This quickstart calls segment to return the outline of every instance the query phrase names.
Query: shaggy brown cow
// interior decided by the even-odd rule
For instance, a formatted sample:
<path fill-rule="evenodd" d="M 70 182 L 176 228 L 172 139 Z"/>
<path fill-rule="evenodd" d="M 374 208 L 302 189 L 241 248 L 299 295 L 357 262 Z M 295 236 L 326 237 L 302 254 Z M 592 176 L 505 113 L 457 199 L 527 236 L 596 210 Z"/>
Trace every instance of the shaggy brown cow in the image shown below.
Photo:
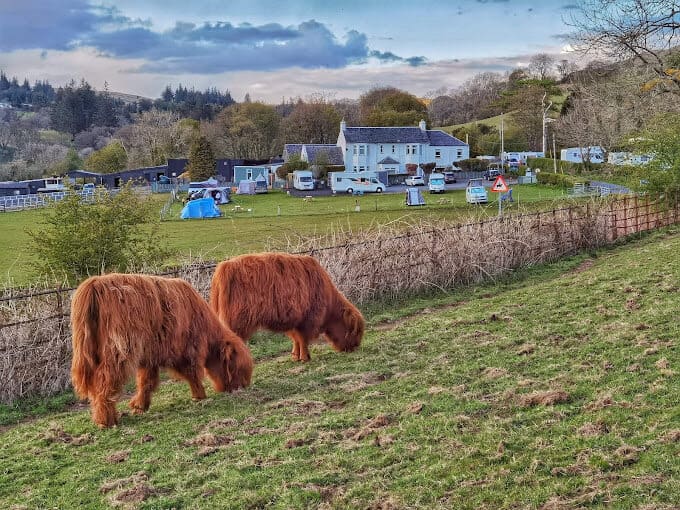
<path fill-rule="evenodd" d="M 359 346 L 364 332 L 365 324 L 361 313 L 335 286 L 330 277 L 317 260 L 312 257 L 279 253 L 264 253 L 239 256 L 220 263 L 215 270 L 212 281 L 210 302 L 213 309 L 236 334 L 247 341 L 257 329 L 262 328 L 277 332 L 284 332 L 293 340 L 292 358 L 296 361 L 308 361 L 310 357 L 308 344 L 323 333 L 337 351 L 353 351 Z"/>
<path fill-rule="evenodd" d="M 73 341 L 72 379 L 74 387 L 79 396 L 91 399 L 93 421 L 101 427 L 108 427 L 117 424 L 116 402 L 127 379 L 136 371 L 137 392 L 129 404 L 134 413 L 141 413 L 149 409 L 151 394 L 159 384 L 159 369 L 166 368 L 189 383 L 193 399 L 202 399 L 206 396 L 202 381 L 204 370 L 212 381 L 216 391 L 231 391 L 250 384 L 253 365 L 251 355 L 245 343 L 223 324 L 212 311 L 204 299 L 184 280 L 141 275 L 110 274 L 88 278 L 78 287 L 72 299 L 71 318 Z"/>

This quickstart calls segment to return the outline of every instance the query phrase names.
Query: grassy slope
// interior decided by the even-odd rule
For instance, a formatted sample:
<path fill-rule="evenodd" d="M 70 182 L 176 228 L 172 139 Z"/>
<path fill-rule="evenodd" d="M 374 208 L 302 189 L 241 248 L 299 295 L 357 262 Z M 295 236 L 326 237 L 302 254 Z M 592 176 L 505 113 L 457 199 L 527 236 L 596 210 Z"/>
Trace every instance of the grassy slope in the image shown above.
<path fill-rule="evenodd" d="M 142 508 L 368 508 L 570 508 L 581 507 L 670 508 L 680 500 L 680 413 L 676 372 L 679 366 L 677 311 L 679 307 L 680 233 L 662 234 L 606 252 L 593 259 L 575 258 L 525 272 L 508 282 L 465 289 L 453 294 L 370 309 L 371 326 L 358 353 L 338 354 L 323 346 L 314 347 L 310 364 L 292 363 L 286 353 L 290 345 L 282 336 L 259 336 L 252 344 L 257 363 L 252 387 L 233 395 L 214 395 L 202 403 L 191 403 L 185 383 L 162 383 L 146 416 L 125 416 L 119 429 L 96 431 L 85 409 L 74 409 L 11 427 L 0 435 L 0 506 L 104 508 L 111 503 L 125 501 Z M 542 391 L 563 391 L 567 401 L 550 405 L 524 405 L 526 395 Z"/>
<path fill-rule="evenodd" d="M 278 192 L 253 196 L 234 196 L 234 203 L 221 206 L 225 217 L 212 220 L 179 220 L 181 205 L 176 203 L 169 220 L 161 223 L 161 232 L 169 247 L 181 256 L 190 254 L 215 259 L 251 251 L 260 251 L 270 245 L 281 245 L 287 238 L 323 234 L 330 231 L 355 230 L 399 220 L 414 222 L 421 218 L 428 219 L 446 218 L 451 219 L 476 218 L 497 215 L 497 205 L 493 202 L 486 206 L 470 206 L 465 204 L 464 191 L 454 191 L 441 195 L 431 196 L 425 192 L 424 196 L 428 206 L 424 208 L 406 207 L 403 194 L 367 195 L 359 198 L 349 196 L 319 197 L 310 202 Z M 34 210 L 0 214 L 0 229 L 3 241 L 0 251 L 0 282 L 11 281 L 17 284 L 23 284 L 35 278 L 31 264 L 34 260 L 26 230 L 32 228 L 41 220 L 41 212 Z M 516 186 L 513 194 L 517 202 L 513 206 L 516 211 L 551 206 L 554 199 L 563 197 L 563 191 L 539 186 Z M 151 196 L 157 202 L 159 212 L 168 196 Z M 253 212 L 232 213 L 235 203 Z M 361 213 L 353 212 L 357 201 L 361 207 Z M 446 204 L 437 203 L 442 198 L 452 201 Z M 277 214 L 280 205 L 281 217 Z"/>

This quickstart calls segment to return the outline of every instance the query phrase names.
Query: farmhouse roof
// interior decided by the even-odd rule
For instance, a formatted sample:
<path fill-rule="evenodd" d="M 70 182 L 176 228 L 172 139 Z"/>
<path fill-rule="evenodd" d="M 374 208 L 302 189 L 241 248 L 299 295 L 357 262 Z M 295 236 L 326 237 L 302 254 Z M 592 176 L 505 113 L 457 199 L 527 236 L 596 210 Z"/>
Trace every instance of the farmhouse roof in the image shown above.
<path fill-rule="evenodd" d="M 344 130 L 345 141 L 349 143 L 416 143 L 429 144 L 430 142 L 426 133 L 418 127 L 346 127 Z"/>
<path fill-rule="evenodd" d="M 435 146 L 464 146 L 468 144 L 466 144 L 460 140 L 445 132 L 440 130 L 428 130 L 427 135 L 429 139 L 430 145 Z"/>
<path fill-rule="evenodd" d="M 284 147 L 284 153 L 286 153 L 289 157 L 295 155 L 299 156 L 301 152 L 302 146 L 304 144 L 285 144 Z"/>
<path fill-rule="evenodd" d="M 378 160 L 378 164 L 399 164 L 399 162 L 389 156 L 388 156 L 383 159 L 379 161 Z"/>
<path fill-rule="evenodd" d="M 318 155 L 324 153 L 327 155 L 329 165 L 344 165 L 344 160 L 341 148 L 333 144 L 305 144 L 304 147 L 307 154 L 307 158 L 310 163 L 314 163 Z"/>

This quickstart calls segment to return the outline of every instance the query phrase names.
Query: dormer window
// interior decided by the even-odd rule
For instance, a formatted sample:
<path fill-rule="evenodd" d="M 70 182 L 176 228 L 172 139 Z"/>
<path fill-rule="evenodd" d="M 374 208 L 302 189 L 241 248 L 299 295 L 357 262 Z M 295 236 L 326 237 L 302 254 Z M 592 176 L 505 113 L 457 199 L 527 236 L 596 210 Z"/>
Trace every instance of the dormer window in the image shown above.
<path fill-rule="evenodd" d="M 359 155 L 364 155 L 365 153 L 365 147 L 364 145 L 360 145 L 359 148 Z"/>

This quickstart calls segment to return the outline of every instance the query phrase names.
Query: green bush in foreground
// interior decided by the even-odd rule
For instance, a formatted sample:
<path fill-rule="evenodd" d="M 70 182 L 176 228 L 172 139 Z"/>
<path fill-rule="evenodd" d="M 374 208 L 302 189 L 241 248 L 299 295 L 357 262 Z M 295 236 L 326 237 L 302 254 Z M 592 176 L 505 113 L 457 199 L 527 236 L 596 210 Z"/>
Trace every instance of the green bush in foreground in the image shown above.
<path fill-rule="evenodd" d="M 122 271 L 139 265 L 160 263 L 170 254 L 160 241 L 158 233 L 158 222 L 150 219 L 154 217 L 150 202 L 135 193 L 129 184 L 114 196 L 103 189 L 97 190 L 92 202 L 83 200 L 80 195 L 74 193 L 42 210 L 42 227 L 28 232 L 33 248 L 39 257 L 38 268 L 43 274 L 55 273 L 59 276 L 65 276 L 70 280 L 78 280 L 89 275 L 115 270 Z"/>

